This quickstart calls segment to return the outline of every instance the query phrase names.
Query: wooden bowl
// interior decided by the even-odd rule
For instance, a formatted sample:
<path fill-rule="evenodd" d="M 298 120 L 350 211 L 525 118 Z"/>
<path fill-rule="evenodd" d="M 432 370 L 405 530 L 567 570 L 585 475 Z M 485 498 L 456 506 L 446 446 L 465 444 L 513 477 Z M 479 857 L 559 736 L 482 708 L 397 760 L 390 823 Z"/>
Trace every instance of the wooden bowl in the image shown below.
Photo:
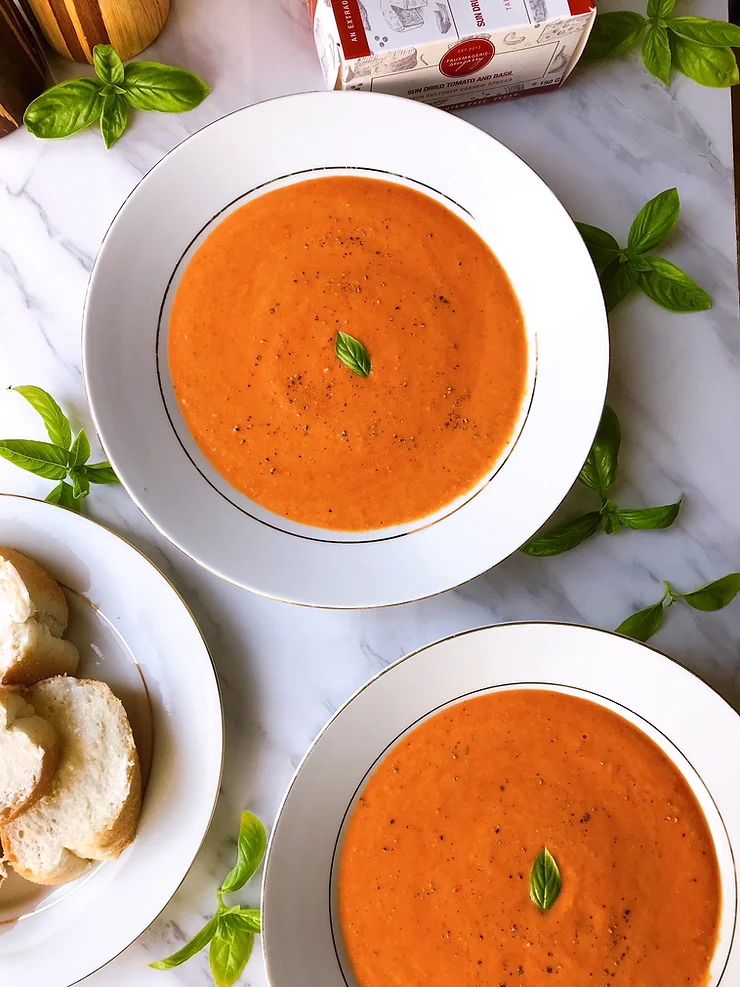
<path fill-rule="evenodd" d="M 39 45 L 25 20 L 12 0 L 0 0 L 0 138 L 21 126 L 24 112 L 28 104 L 43 91 L 45 84 L 46 63 Z"/>
<path fill-rule="evenodd" d="M 63 4 L 51 0 L 27 0 L 49 44 L 61 55 L 76 62 L 93 62 L 92 50 L 96 44 L 112 44 L 124 61 L 135 56 L 150 45 L 162 30 L 169 12 L 170 0 L 67 0 Z"/>

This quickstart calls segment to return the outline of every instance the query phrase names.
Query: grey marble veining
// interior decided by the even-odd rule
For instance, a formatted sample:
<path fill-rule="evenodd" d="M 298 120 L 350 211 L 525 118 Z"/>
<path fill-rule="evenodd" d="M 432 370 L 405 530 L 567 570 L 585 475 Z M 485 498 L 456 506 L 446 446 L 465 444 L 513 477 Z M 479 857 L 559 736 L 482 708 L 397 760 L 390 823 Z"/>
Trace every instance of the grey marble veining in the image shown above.
<path fill-rule="evenodd" d="M 173 578 L 194 611 L 214 652 L 223 687 L 227 722 L 227 752 L 222 798 L 202 852 L 171 904 L 134 946 L 86 982 L 95 987 L 178 984 L 205 987 L 210 981 L 205 954 L 168 975 L 151 971 L 144 964 L 179 947 L 212 913 L 214 890 L 230 867 L 239 810 L 248 805 L 270 823 L 295 766 L 326 719 L 369 677 L 406 652 L 450 633 L 500 620 L 555 619 L 613 627 L 633 610 L 660 599 L 662 578 L 686 589 L 740 568 L 740 347 L 729 94 L 699 87 L 680 76 L 668 90 L 641 69 L 637 53 L 614 62 L 583 66 L 561 92 L 463 112 L 463 116 L 512 148 L 544 178 L 574 216 L 624 237 L 640 205 L 661 190 L 677 184 L 683 201 L 681 225 L 663 251 L 711 291 L 715 304 L 711 313 L 672 316 L 639 295 L 618 308 L 612 319 L 611 401 L 622 421 L 624 437 L 616 499 L 624 506 L 643 506 L 687 498 L 680 520 L 672 530 L 597 537 L 571 554 L 544 561 L 518 555 L 454 592 L 416 604 L 380 611 L 337 613 L 297 608 L 253 596 L 212 577 L 169 547 L 118 488 L 97 488 L 89 502 L 90 513 L 130 538 Z M 145 171 L 176 143 L 209 121 L 244 104 L 289 92 L 322 88 L 303 0 L 177 0 L 170 22 L 150 56 L 197 70 L 214 85 L 213 94 L 200 108 L 182 117 L 138 113 L 126 137 L 109 153 L 93 131 L 60 143 L 40 143 L 21 132 L 0 141 L 0 432 L 6 436 L 42 436 L 34 413 L 4 387 L 24 382 L 45 386 L 71 411 L 76 425 L 90 425 L 80 367 L 80 322 L 87 277 L 98 246 L 118 207 Z M 740 599 L 721 613 L 701 615 L 676 605 L 654 643 L 699 672 L 740 708 Z M 43 496 L 49 485 L 0 462 L 0 489 Z M 680 11 L 724 16 L 723 0 L 679 0 Z M 259 987 L 267 983 L 257 951 L 241 982 Z M 574 491 L 558 513 L 564 518 L 586 506 L 587 491 Z M 639 1 L 602 0 L 601 9 L 642 8 Z M 57 62 L 57 78 L 80 71 Z M 257 887 L 250 887 L 241 898 L 257 903 Z"/>

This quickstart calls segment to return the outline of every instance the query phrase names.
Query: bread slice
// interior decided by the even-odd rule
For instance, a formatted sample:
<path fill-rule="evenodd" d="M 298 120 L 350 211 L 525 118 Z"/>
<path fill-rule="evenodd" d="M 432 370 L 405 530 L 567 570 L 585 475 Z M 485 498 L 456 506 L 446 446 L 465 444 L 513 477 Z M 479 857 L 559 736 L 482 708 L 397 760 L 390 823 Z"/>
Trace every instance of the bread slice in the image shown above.
<path fill-rule="evenodd" d="M 0 836 L 7 860 L 16 872 L 31 882 L 46 885 L 63 884 L 80 876 L 92 861 L 117 858 L 134 838 L 141 810 L 141 781 L 139 763 L 131 729 L 124 708 L 105 683 L 59 676 L 37 683 L 25 693 L 37 712 L 55 728 L 61 741 L 62 755 L 49 791 L 10 823 L 0 828 Z"/>
<path fill-rule="evenodd" d="M 15 690 L 0 687 L 0 825 L 6 824 L 22 812 L 49 789 L 59 758 L 59 748 L 56 732 L 49 723 L 35 714 L 34 708 Z"/>
<path fill-rule="evenodd" d="M 0 684 L 8 685 L 31 684 L 43 678 L 60 674 L 73 674 L 76 670 L 80 655 L 74 645 L 61 639 L 68 623 L 68 606 L 62 590 L 48 572 L 35 562 L 13 549 L 0 546 Z"/>

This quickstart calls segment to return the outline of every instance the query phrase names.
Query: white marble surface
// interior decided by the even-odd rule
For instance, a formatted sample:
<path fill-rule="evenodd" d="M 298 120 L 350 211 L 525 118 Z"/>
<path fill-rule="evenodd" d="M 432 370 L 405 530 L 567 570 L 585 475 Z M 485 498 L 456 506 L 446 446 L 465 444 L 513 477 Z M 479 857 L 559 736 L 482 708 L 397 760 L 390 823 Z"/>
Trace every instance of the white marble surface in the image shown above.
<path fill-rule="evenodd" d="M 740 568 L 740 348 L 729 95 L 678 78 L 669 91 L 643 71 L 636 56 L 581 68 L 562 92 L 464 112 L 470 120 L 507 144 L 540 173 L 575 217 L 607 228 L 621 237 L 644 200 L 675 184 L 684 200 L 681 224 L 665 252 L 710 290 L 716 305 L 707 315 L 673 316 L 639 296 L 619 307 L 612 320 L 613 358 L 610 399 L 622 421 L 624 436 L 617 500 L 625 506 L 666 503 L 685 493 L 687 505 L 673 530 L 598 537 L 570 555 L 540 561 L 519 555 L 455 592 L 405 607 L 345 614 L 291 607 L 252 596 L 211 576 L 174 551 L 141 516 L 121 488 L 95 488 L 86 510 L 133 540 L 171 576 L 197 614 L 215 656 L 225 696 L 227 752 L 222 798 L 201 855 L 168 908 L 136 944 L 85 983 L 97 987 L 180 984 L 203 987 L 210 982 L 205 953 L 173 973 L 155 973 L 145 963 L 175 949 L 211 915 L 214 888 L 229 868 L 239 810 L 249 805 L 270 824 L 293 769 L 326 718 L 371 675 L 406 652 L 449 633 L 492 622 L 536 618 L 570 620 L 612 628 L 634 609 L 659 599 L 661 578 L 687 589 Z M 199 71 L 214 87 L 204 105 L 184 116 L 138 114 L 130 131 L 110 153 L 92 131 L 56 144 L 37 142 L 22 131 L 0 141 L 0 388 L 27 382 L 47 387 L 71 412 L 76 424 L 90 424 L 80 369 L 80 323 L 86 280 L 102 236 L 123 199 L 147 169 L 184 136 L 235 107 L 285 93 L 322 87 L 302 0 L 174 0 L 171 21 L 148 55 Z M 702 674 L 740 708 L 740 599 L 721 613 L 703 615 L 675 606 L 655 644 Z M 0 432 L 6 437 L 44 437 L 37 420 L 19 397 L 0 389 Z M 49 485 L 0 461 L 0 490 L 44 496 Z M 681 11 L 724 16 L 724 0 L 678 0 Z M 265 985 L 261 957 L 255 952 L 241 983 Z M 602 9 L 640 8 L 639 1 L 603 0 Z M 577 510 L 584 494 L 573 492 L 562 513 Z M 242 897 L 256 900 L 256 887 Z"/>

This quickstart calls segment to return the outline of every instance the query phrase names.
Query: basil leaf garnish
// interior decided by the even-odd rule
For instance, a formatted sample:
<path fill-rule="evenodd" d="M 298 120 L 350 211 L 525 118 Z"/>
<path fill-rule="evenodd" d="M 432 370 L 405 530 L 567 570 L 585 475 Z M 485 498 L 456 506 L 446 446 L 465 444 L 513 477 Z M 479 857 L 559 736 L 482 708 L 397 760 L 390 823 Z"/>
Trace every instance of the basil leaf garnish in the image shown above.
<path fill-rule="evenodd" d="M 159 970 L 169 970 L 180 965 L 188 960 L 206 946 L 213 938 L 218 928 L 219 916 L 216 915 L 187 943 L 179 950 L 167 958 L 148 964 L 151 968 Z"/>
<path fill-rule="evenodd" d="M 670 86 L 670 76 L 672 60 L 671 50 L 667 28 L 661 24 L 651 24 L 646 33 L 643 41 L 642 52 L 644 63 L 649 72 L 661 80 L 666 86 Z"/>
<path fill-rule="evenodd" d="M 723 21 L 693 16 L 678 16 L 669 18 L 667 25 L 668 29 L 673 33 L 689 41 L 695 42 L 708 47 L 740 47 L 740 26 Z"/>
<path fill-rule="evenodd" d="M 554 905 L 562 889 L 562 878 L 557 862 L 547 847 L 543 847 L 535 860 L 530 875 L 530 897 L 541 911 L 547 911 Z"/>
<path fill-rule="evenodd" d="M 84 470 L 91 483 L 98 484 L 116 484 L 121 483 L 110 464 L 106 462 L 100 462 L 102 463 L 90 464 L 85 465 Z"/>
<path fill-rule="evenodd" d="M 371 371 L 371 361 L 367 349 L 361 342 L 350 335 L 342 332 L 337 333 L 335 350 L 338 357 L 348 368 L 358 375 L 367 377 Z"/>
<path fill-rule="evenodd" d="M 58 446 L 42 441 L 18 439 L 20 440 L 0 440 L 0 456 L 15 465 L 21 468 L 44 478 L 54 480 L 61 480 L 66 477 L 68 468 L 68 455 L 67 451 Z"/>
<path fill-rule="evenodd" d="M 127 64 L 125 68 L 123 85 L 127 99 L 133 107 L 142 110 L 178 113 L 196 108 L 210 92 L 210 88 L 203 80 L 193 73 L 183 69 L 154 62 L 139 61 Z"/>
<path fill-rule="evenodd" d="M 665 616 L 664 612 L 663 599 L 659 603 L 639 611 L 629 617 L 616 628 L 617 632 L 641 642 L 645 642 L 661 628 Z"/>
<path fill-rule="evenodd" d="M 702 85 L 717 88 L 725 88 L 737 85 L 740 80 L 740 75 L 734 53 L 728 46 L 719 48 L 696 43 L 676 34 L 672 34 L 670 43 L 674 65 L 685 75 Z"/>
<path fill-rule="evenodd" d="M 253 875 L 261 864 L 266 848 L 267 838 L 265 828 L 259 819 L 250 812 L 246 811 L 242 813 L 237 846 L 237 862 L 223 883 L 221 893 L 230 893 L 240 889 Z"/>
<path fill-rule="evenodd" d="M 731 602 L 740 590 L 740 573 L 732 573 L 686 594 L 682 594 L 672 589 L 673 596 L 683 600 L 696 610 L 710 612 L 722 609 Z"/>
<path fill-rule="evenodd" d="M 90 482 L 85 472 L 84 467 L 74 468 L 70 471 L 70 477 L 72 481 L 73 495 L 75 499 L 81 499 L 89 495 L 90 489 Z"/>
<path fill-rule="evenodd" d="M 611 311 L 623 300 L 627 297 L 638 282 L 638 272 L 631 261 L 624 262 L 616 261 L 609 265 L 602 274 L 601 283 L 607 312 Z"/>
<path fill-rule="evenodd" d="M 619 244 L 611 234 L 596 227 L 581 223 L 575 223 L 586 245 L 597 272 L 601 274 L 608 264 L 617 259 L 621 251 Z"/>
<path fill-rule="evenodd" d="M 101 81 L 90 78 L 79 78 L 65 81 L 48 89 L 29 104 L 24 114 L 24 122 L 29 132 L 40 139 L 58 139 L 70 136 L 82 130 L 99 119 L 102 110 Z"/>
<path fill-rule="evenodd" d="M 234 916 L 234 922 L 241 927 L 244 931 L 256 934 L 260 934 L 262 930 L 261 921 L 261 910 L 257 908 L 246 908 L 239 906 L 235 906 L 234 908 L 228 909 L 227 914 Z"/>
<path fill-rule="evenodd" d="M 69 464 L 71 468 L 84 465 L 90 457 L 91 450 L 89 441 L 87 438 L 85 430 L 81 429 L 76 438 L 69 451 Z"/>
<path fill-rule="evenodd" d="M 645 258 L 650 267 L 649 271 L 638 273 L 639 285 L 645 294 L 662 307 L 675 312 L 694 312 L 708 310 L 713 306 L 709 294 L 673 263 L 661 257 L 650 256 Z"/>
<path fill-rule="evenodd" d="M 632 510 L 618 510 L 616 515 L 620 523 L 632 529 L 645 530 L 663 529 L 672 525 L 678 516 L 681 505 L 681 500 L 673 504 L 651 508 Z"/>
<path fill-rule="evenodd" d="M 656 196 L 643 206 L 632 224 L 628 238 L 627 248 L 630 253 L 642 254 L 660 245 L 674 230 L 677 224 L 680 212 L 680 199 L 676 188 L 671 188 Z M 642 264 L 649 264 L 648 259 L 641 257 Z"/>
<path fill-rule="evenodd" d="M 57 505 L 76 512 L 80 514 L 80 501 L 76 497 L 72 486 L 65 481 L 60 481 L 50 492 L 45 499 L 46 502 Z"/>
<path fill-rule="evenodd" d="M 125 96 L 114 92 L 104 97 L 103 107 L 100 122 L 102 135 L 107 149 L 111 148 L 124 133 L 128 123 L 130 108 Z"/>
<path fill-rule="evenodd" d="M 97 44 L 93 49 L 94 68 L 98 77 L 104 84 L 113 85 L 120 85 L 124 79 L 124 68 L 123 63 L 112 45 Z"/>
<path fill-rule="evenodd" d="M 675 8 L 676 0 L 648 0 L 647 11 L 648 18 L 666 18 L 670 16 Z"/>
<path fill-rule="evenodd" d="M 240 977 L 252 952 L 254 938 L 252 934 L 245 932 L 234 916 L 227 913 L 219 917 L 217 930 L 210 943 L 209 960 L 211 971 L 216 987 L 231 987 Z"/>
<path fill-rule="evenodd" d="M 618 11 L 598 14 L 583 55 L 587 59 L 600 59 L 616 57 L 628 51 L 639 42 L 647 22 L 641 14 L 629 11 Z"/>
<path fill-rule="evenodd" d="M 601 512 L 601 524 L 604 531 L 607 535 L 616 534 L 620 532 L 621 527 L 616 504 L 612 501 L 608 499 L 602 508 Z"/>
<path fill-rule="evenodd" d="M 25 398 L 42 418 L 51 443 L 64 449 L 69 449 L 72 440 L 70 423 L 58 404 L 50 394 L 41 388 L 31 385 L 21 385 L 12 389 Z"/>
<path fill-rule="evenodd" d="M 579 475 L 579 481 L 604 497 L 616 480 L 618 468 L 618 458 L 621 441 L 621 428 L 617 416 L 609 406 L 605 406 L 591 451 Z"/>
<path fill-rule="evenodd" d="M 591 512 L 573 521 L 557 525 L 533 539 L 521 548 L 522 553 L 535 557 L 551 557 L 572 550 L 593 535 L 599 527 L 601 520 L 600 512 Z"/>

